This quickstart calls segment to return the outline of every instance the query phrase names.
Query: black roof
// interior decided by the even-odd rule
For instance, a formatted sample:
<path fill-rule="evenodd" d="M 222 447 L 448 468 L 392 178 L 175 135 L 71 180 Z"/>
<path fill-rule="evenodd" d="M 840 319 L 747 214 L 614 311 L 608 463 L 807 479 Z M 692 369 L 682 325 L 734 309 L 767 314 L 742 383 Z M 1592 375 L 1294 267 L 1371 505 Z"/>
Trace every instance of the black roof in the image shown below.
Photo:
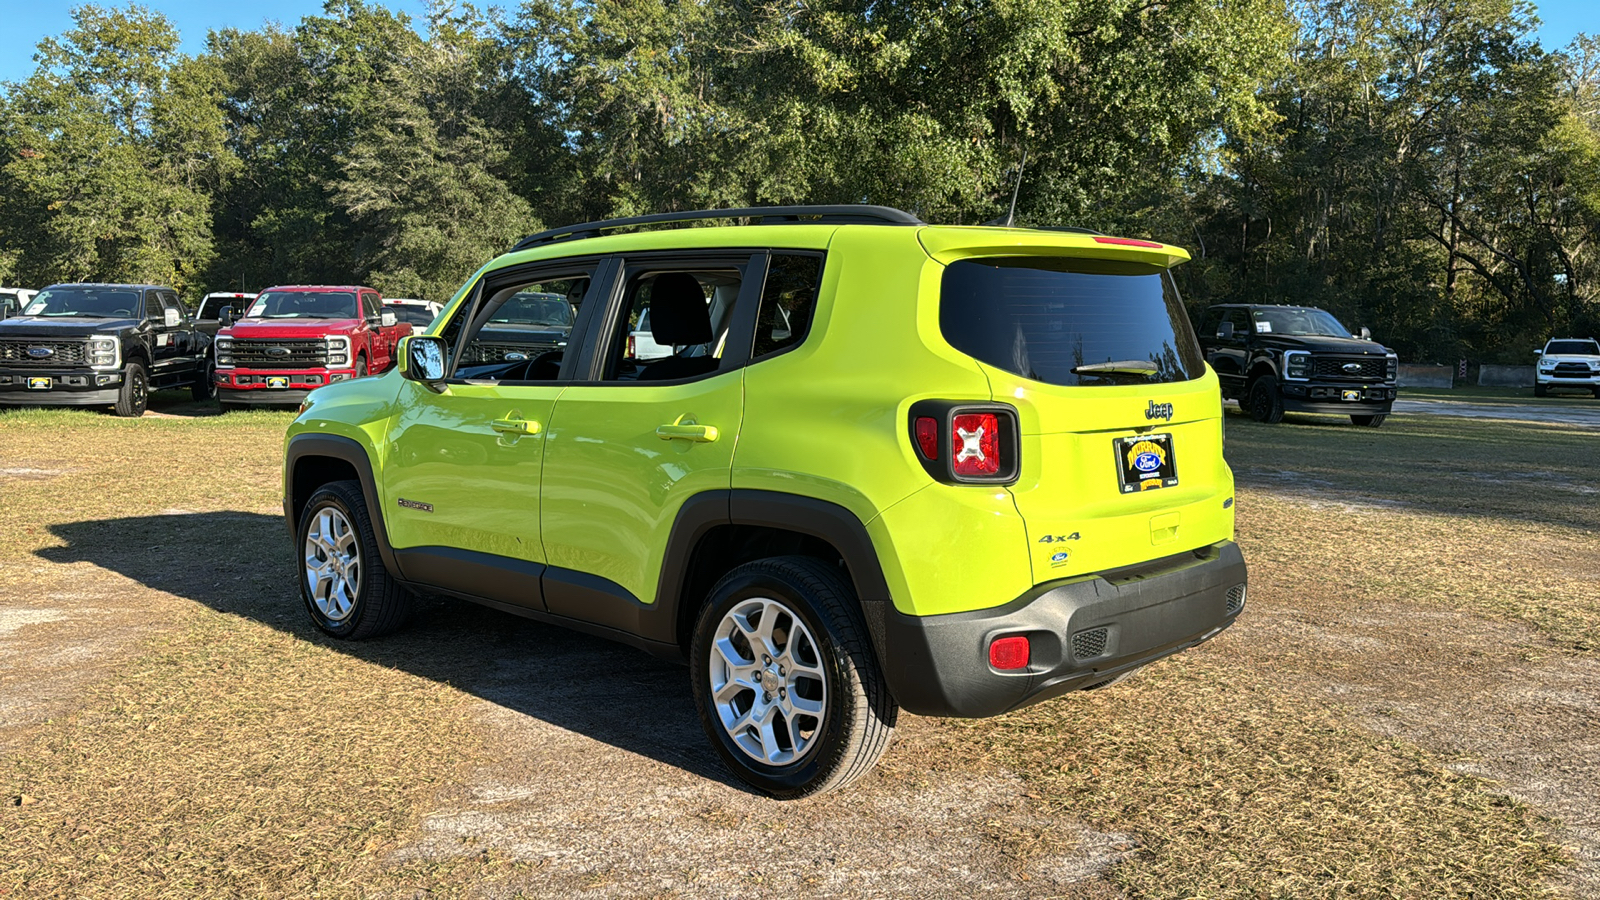
<path fill-rule="evenodd" d="M 48 290 L 56 288 L 83 287 L 106 288 L 117 288 L 141 290 L 156 290 L 177 292 L 169 286 L 146 284 L 120 283 L 70 282 L 72 283 L 59 283 L 50 285 L 42 290 Z"/>

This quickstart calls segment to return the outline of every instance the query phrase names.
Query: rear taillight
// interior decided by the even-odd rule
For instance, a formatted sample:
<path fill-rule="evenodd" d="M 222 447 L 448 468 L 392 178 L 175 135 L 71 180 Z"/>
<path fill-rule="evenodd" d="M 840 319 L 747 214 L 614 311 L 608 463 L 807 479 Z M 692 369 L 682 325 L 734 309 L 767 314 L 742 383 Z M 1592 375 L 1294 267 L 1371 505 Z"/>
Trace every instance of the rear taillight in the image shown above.
<path fill-rule="evenodd" d="M 989 646 L 989 660 L 992 667 L 1001 671 L 1022 669 L 1028 666 L 1030 659 L 1030 646 L 1028 638 L 1022 635 L 1014 635 L 995 639 Z"/>
<path fill-rule="evenodd" d="M 625 358 L 633 359 L 636 358 L 636 338 L 632 335 L 628 335 L 626 343 L 626 351 Z"/>
<path fill-rule="evenodd" d="M 1016 480 L 1019 470 L 1019 439 L 1016 410 L 996 403 L 983 405 L 926 399 L 913 404 L 909 431 L 920 461 L 933 479 L 949 484 L 1010 483 Z"/>
<path fill-rule="evenodd" d="M 992 477 L 1000 471 L 999 429 L 998 416 L 993 413 L 967 413 L 953 416 L 951 442 L 953 456 L 953 469 L 956 475 L 974 477 Z"/>
<path fill-rule="evenodd" d="M 918 447 L 925 460 L 936 460 L 938 456 L 938 439 L 939 425 L 936 419 L 929 417 L 918 417 L 915 421 L 915 436 Z"/>

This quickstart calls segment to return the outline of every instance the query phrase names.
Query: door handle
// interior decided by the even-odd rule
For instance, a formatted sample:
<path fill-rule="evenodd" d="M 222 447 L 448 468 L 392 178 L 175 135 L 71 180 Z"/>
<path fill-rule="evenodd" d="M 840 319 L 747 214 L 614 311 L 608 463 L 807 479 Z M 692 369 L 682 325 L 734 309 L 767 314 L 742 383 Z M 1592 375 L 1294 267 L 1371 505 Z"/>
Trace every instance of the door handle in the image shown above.
<path fill-rule="evenodd" d="M 539 434 L 541 428 L 540 424 L 535 421 L 512 418 L 491 420 L 491 428 L 496 432 L 507 435 L 514 435 L 518 436 Z"/>
<path fill-rule="evenodd" d="M 655 433 L 663 440 L 681 439 L 696 442 L 715 442 L 719 436 L 719 430 L 714 426 L 697 424 L 691 415 L 681 415 L 671 424 L 659 425 Z"/>

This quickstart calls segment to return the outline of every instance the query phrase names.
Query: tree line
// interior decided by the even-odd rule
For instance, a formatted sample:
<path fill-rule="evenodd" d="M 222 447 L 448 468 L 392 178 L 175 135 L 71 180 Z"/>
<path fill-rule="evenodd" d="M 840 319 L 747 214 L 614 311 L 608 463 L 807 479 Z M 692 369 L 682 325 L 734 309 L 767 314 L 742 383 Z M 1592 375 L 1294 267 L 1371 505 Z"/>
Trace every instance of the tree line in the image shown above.
<path fill-rule="evenodd" d="M 1539 48 L 1527 6 L 1510 0 L 530 0 L 510 13 L 435 0 L 421 21 L 361 0 L 336 0 L 294 25 L 211 32 L 204 53 L 183 55 L 172 23 L 144 6 L 75 8 L 72 28 L 39 44 L 32 76 L 0 87 L 0 283 L 37 287 L 64 280 L 152 281 L 198 294 L 288 283 L 368 283 L 391 295 L 446 299 L 477 266 L 542 226 L 657 211 L 770 204 L 867 202 L 902 207 L 932 222 L 977 224 L 1002 214 L 1019 179 L 1018 224 L 1070 224 L 1180 244 L 1196 256 L 1178 275 L 1191 306 L 1235 300 L 1318 305 L 1375 334 L 1409 359 L 1523 361 L 1546 336 L 1600 332 L 1600 43 L 1584 35 L 1559 53 Z"/>

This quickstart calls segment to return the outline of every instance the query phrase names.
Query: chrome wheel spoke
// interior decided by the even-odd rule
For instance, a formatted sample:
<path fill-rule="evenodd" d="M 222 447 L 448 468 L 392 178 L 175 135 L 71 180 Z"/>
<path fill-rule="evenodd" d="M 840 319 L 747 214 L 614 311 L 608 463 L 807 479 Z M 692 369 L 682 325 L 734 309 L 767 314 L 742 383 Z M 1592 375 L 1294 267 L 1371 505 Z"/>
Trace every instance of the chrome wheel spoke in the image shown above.
<path fill-rule="evenodd" d="M 764 765 L 789 765 L 805 757 L 814 747 L 827 713 L 827 683 L 816 639 L 800 617 L 782 601 L 765 597 L 754 597 L 736 603 L 719 622 L 707 652 L 711 697 L 721 724 L 733 745 L 749 758 Z"/>
<path fill-rule="evenodd" d="M 317 610 L 331 621 L 337 623 L 349 617 L 353 610 L 360 586 L 361 568 L 360 545 L 349 519 L 336 507 L 326 506 L 316 512 L 306 532 L 303 563 L 308 591 Z"/>

